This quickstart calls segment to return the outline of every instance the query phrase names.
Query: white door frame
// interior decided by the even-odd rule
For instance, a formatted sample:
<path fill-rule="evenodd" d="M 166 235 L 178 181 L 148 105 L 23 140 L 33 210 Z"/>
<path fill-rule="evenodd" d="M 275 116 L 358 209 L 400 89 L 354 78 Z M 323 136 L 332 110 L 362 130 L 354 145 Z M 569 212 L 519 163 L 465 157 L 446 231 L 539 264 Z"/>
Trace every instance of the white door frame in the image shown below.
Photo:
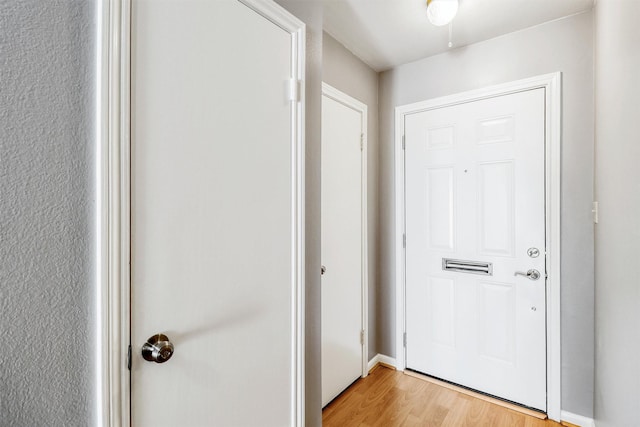
<path fill-rule="evenodd" d="M 561 73 L 557 72 L 530 78 L 396 107 L 395 112 L 395 229 L 396 337 L 396 367 L 400 370 L 406 369 L 406 360 L 404 335 L 406 330 L 405 301 L 405 252 L 404 247 L 405 219 L 405 200 L 404 127 L 406 115 L 423 111 L 539 88 L 545 88 L 545 177 L 547 274 L 546 289 L 547 373 L 547 413 L 549 418 L 560 422 L 561 402 L 561 350 L 560 327 L 560 219 L 561 148 Z"/>
<path fill-rule="evenodd" d="M 361 157 L 361 230 L 362 236 L 361 243 L 362 269 L 361 273 L 362 281 L 361 287 L 362 321 L 363 340 L 362 347 L 362 379 L 368 375 L 368 275 L 368 238 L 367 193 L 367 179 L 368 175 L 367 168 L 367 119 L 368 109 L 367 105 L 324 82 L 322 84 L 322 95 L 332 99 L 360 113 L 361 115 L 362 142 Z"/>
<path fill-rule="evenodd" d="M 99 314 L 95 330 L 95 348 L 97 381 L 97 403 L 98 425 L 105 427 L 130 427 L 130 372 L 127 366 L 130 347 L 130 196 L 130 163 L 131 7 L 132 0 L 101 0 L 98 4 L 98 38 L 96 128 L 98 143 L 96 166 L 97 217 L 96 222 L 97 248 L 97 278 L 96 308 Z M 304 180 L 305 90 L 305 24 L 271 0 L 237 0 L 291 34 L 291 73 L 293 77 L 289 85 L 292 108 L 291 172 L 292 260 L 291 282 L 293 299 L 291 304 L 292 336 L 291 360 L 292 364 L 291 426 L 300 427 L 304 426 L 304 371 L 304 285 L 305 281 L 304 218 L 305 184 Z M 138 350 L 134 342 L 134 351 Z"/>

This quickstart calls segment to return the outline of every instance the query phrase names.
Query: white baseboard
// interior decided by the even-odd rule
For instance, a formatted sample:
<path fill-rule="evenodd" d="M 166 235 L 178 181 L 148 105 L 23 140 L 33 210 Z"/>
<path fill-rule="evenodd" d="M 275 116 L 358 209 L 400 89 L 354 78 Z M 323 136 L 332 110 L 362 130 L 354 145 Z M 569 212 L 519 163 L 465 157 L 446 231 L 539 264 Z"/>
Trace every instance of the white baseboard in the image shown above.
<path fill-rule="evenodd" d="M 561 413 L 561 420 L 582 427 L 596 427 L 595 422 L 592 418 L 590 418 L 575 414 L 562 410 Z"/>
<path fill-rule="evenodd" d="M 379 363 L 391 366 L 395 368 L 396 368 L 396 361 L 395 359 L 385 355 L 380 354 L 376 354 L 368 363 L 368 369 L 369 371 Z"/>

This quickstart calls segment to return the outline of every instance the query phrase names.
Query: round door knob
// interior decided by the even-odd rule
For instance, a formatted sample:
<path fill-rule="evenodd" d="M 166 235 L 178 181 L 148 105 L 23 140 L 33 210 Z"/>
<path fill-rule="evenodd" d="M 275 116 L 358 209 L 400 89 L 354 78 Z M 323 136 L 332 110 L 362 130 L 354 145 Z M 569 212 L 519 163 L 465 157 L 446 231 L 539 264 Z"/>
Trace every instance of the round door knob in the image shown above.
<path fill-rule="evenodd" d="M 167 336 L 163 334 L 156 334 L 148 339 L 146 343 L 142 347 L 142 355 L 145 360 L 158 363 L 164 363 L 172 357 L 174 351 L 174 347 Z"/>

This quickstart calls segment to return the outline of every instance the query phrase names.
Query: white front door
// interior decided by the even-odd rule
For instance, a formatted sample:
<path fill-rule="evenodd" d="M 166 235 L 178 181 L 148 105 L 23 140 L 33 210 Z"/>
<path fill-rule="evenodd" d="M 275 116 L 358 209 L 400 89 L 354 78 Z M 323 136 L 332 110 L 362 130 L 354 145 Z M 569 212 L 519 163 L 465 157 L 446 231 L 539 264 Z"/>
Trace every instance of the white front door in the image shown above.
<path fill-rule="evenodd" d="M 322 98 L 322 142 L 321 257 L 323 266 L 326 270 L 322 277 L 321 303 L 322 369 L 322 407 L 326 405 L 358 378 L 363 375 L 363 285 L 363 183 L 362 138 L 365 131 L 364 122 L 366 115 L 366 106 L 354 108 L 325 93 Z M 337 90 L 330 88 L 331 94 L 337 94 Z M 341 98 L 349 98 L 343 94 L 338 94 Z"/>
<path fill-rule="evenodd" d="M 295 133 L 297 104 L 289 99 L 290 80 L 296 76 L 292 33 L 238 0 L 135 0 L 132 12 L 132 265 L 132 384 L 132 425 L 137 427 L 184 426 L 288 426 L 296 424 L 297 376 L 297 336 L 299 277 L 299 239 L 298 154 Z M 140 350 L 147 339 L 162 332 L 174 345 L 174 355 L 163 364 L 144 360 Z M 269 2 L 251 1 L 258 9 Z M 272 15 L 286 16 L 279 8 Z"/>
<path fill-rule="evenodd" d="M 405 123 L 406 145 L 406 366 L 414 370 L 540 410 L 546 410 L 545 273 L 545 94 L 544 89 L 536 89 L 407 115 Z"/>

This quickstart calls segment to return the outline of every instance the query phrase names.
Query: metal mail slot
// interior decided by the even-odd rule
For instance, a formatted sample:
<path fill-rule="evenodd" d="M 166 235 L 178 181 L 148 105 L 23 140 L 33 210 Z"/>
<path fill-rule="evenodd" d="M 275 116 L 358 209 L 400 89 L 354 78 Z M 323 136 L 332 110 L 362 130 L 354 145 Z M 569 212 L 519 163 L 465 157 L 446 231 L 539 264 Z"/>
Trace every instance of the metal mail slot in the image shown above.
<path fill-rule="evenodd" d="M 493 270 L 492 263 L 483 262 L 442 258 L 442 269 L 446 271 L 450 271 L 466 273 L 472 274 L 487 275 L 492 276 Z"/>

